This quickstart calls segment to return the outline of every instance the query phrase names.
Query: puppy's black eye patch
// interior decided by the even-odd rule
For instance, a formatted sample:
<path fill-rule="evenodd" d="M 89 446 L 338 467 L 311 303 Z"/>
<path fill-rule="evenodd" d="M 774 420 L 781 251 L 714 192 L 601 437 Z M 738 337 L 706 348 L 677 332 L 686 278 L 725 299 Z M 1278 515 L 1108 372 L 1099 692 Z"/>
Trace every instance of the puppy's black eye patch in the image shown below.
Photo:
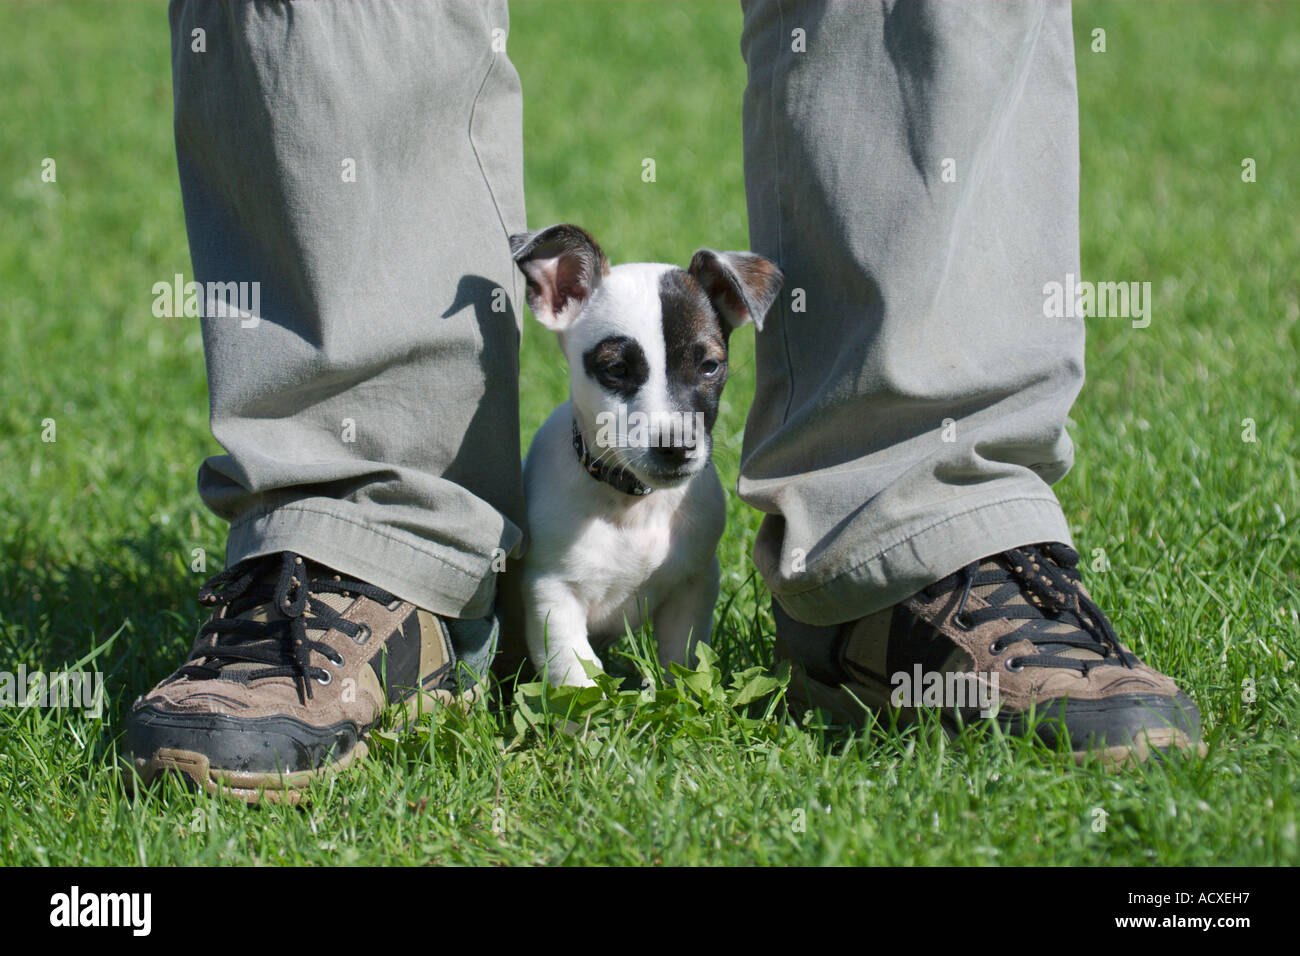
<path fill-rule="evenodd" d="M 632 397 L 648 379 L 649 369 L 645 354 L 641 347 L 634 339 L 624 336 L 610 336 L 600 341 L 584 353 L 583 362 L 585 372 L 606 389 L 625 398 Z"/>

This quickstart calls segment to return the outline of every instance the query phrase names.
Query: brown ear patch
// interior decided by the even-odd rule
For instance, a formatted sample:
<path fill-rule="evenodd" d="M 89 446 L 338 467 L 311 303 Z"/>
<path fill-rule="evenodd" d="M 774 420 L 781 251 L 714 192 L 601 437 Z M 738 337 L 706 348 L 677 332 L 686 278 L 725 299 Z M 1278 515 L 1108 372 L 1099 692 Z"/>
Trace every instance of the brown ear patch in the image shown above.
<path fill-rule="evenodd" d="M 588 259 L 602 277 L 609 274 L 610 268 L 607 258 L 594 238 L 584 229 L 573 224 L 564 223 L 550 226 L 533 232 L 513 234 L 509 239 L 512 255 L 517 264 L 544 254 L 548 255 L 566 252 Z"/>
<path fill-rule="evenodd" d="M 558 224 L 534 232 L 517 234 L 510 237 L 512 256 L 525 277 L 527 301 L 540 322 L 558 332 L 572 322 L 610 269 L 607 258 L 592 236 L 580 227 L 570 224 Z"/>
<path fill-rule="evenodd" d="M 779 293 L 784 278 L 779 267 L 765 258 L 749 252 L 720 252 L 701 248 L 693 257 L 688 271 L 699 283 L 730 330 L 752 321 L 761 330 L 765 316 Z"/>

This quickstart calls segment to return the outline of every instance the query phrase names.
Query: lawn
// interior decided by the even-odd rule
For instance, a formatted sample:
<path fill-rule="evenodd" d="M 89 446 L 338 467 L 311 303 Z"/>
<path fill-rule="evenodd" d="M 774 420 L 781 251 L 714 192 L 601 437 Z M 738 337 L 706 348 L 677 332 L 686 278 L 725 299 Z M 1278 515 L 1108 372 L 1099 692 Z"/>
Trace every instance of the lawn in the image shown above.
<path fill-rule="evenodd" d="M 1209 757 L 1109 773 L 979 731 L 951 741 L 934 725 L 853 735 L 784 717 L 763 674 L 772 666 L 769 600 L 748 556 L 759 517 L 732 494 L 721 554 L 724 583 L 712 641 L 717 657 L 677 700 L 617 696 L 581 710 L 574 734 L 533 694 L 517 705 L 432 717 L 410 734 L 385 731 L 373 760 L 316 791 L 307 807 L 249 807 L 189 794 L 171 783 L 132 800 L 115 770 L 126 707 L 185 655 L 197 621 L 195 549 L 205 549 L 208 574 L 221 567 L 224 526 L 204 510 L 193 487 L 197 462 L 217 448 L 208 432 L 202 350 L 195 320 L 154 318 L 152 284 L 190 270 L 174 161 L 165 5 L 121 2 L 0 4 L 0 532 L 0 670 L 98 668 L 109 695 L 101 721 L 76 711 L 0 708 L 0 864 L 435 863 L 1300 864 L 1300 717 L 1295 660 L 1300 654 L 1300 478 L 1297 474 L 1300 209 L 1300 4 L 1079 4 L 1074 8 L 1082 132 L 1084 275 L 1151 282 L 1155 299 L 1149 328 L 1113 319 L 1090 320 L 1087 384 L 1072 416 L 1078 464 L 1058 486 L 1096 596 L 1135 651 L 1176 678 L 1202 707 Z M 739 5 L 731 3 L 528 3 L 514 4 L 509 51 L 524 80 L 529 224 L 578 221 L 598 236 L 612 260 L 685 261 L 697 246 L 747 247 L 740 137 Z M 568 387 L 556 345 L 530 319 L 523 343 L 522 416 L 525 442 Z M 736 340 L 715 453 L 726 487 L 734 488 L 744 416 L 753 390 L 752 332 Z M 656 159 L 656 183 L 641 181 L 642 158 Z M 56 160 L 57 181 L 42 181 L 44 158 Z M 1106 30 L 1106 52 L 1091 52 L 1096 28 Z M 1242 181 L 1244 159 L 1254 159 L 1255 182 Z"/>

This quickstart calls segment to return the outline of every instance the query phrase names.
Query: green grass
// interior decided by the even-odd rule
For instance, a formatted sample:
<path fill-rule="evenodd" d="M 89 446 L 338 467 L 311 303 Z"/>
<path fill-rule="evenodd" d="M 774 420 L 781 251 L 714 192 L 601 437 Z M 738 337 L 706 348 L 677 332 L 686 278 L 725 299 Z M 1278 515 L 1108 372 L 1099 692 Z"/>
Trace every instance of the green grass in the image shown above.
<path fill-rule="evenodd" d="M 166 14 L 161 4 L 0 4 L 0 591 L 0 669 L 70 666 L 95 651 L 111 697 L 103 722 L 76 712 L 0 710 L 0 864 L 420 863 L 1300 863 L 1297 841 L 1300 706 L 1296 694 L 1300 599 L 1296 431 L 1300 234 L 1295 225 L 1300 125 L 1300 5 L 1076 5 L 1082 131 L 1084 274 L 1094 278 L 1151 280 L 1157 297 L 1150 328 L 1094 319 L 1088 343 L 1089 382 L 1073 414 L 1079 464 L 1058 488 L 1087 564 L 1101 548 L 1110 570 L 1088 576 L 1093 591 L 1137 652 L 1178 679 L 1203 707 L 1210 757 L 1106 775 L 1021 743 L 976 733 L 951 742 L 931 726 L 848 738 L 781 718 L 770 696 L 738 707 L 734 675 L 772 662 L 768 599 L 748 557 L 758 517 L 732 496 L 723 548 L 724 592 L 713 643 L 720 659 L 682 694 L 650 702 L 627 696 L 583 706 L 580 732 L 564 733 L 535 698 L 518 708 L 439 716 L 412 735 L 381 735 L 377 756 L 297 809 L 218 803 L 168 785 L 133 802 L 121 792 L 113 761 L 128 703 L 181 660 L 198 619 L 191 549 L 207 549 L 209 572 L 221 567 L 223 525 L 204 511 L 193 488 L 196 463 L 210 451 L 201 345 L 194 322 L 153 318 L 151 284 L 190 269 L 172 150 Z M 739 9 L 733 4 L 515 4 L 510 50 L 525 82 L 529 223 L 576 220 L 598 235 L 612 259 L 685 260 L 696 246 L 746 247 L 740 139 Z M 524 440 L 567 390 L 556 346 L 531 321 L 523 343 Z M 751 333 L 736 341 L 716 455 L 726 485 L 733 488 L 744 416 L 753 389 Z M 1107 53 L 1088 52 L 1093 27 L 1107 29 Z M 42 158 L 57 160 L 57 183 L 39 181 Z M 657 159 L 657 183 L 640 181 L 642 158 Z M 1242 183 L 1240 162 L 1257 160 L 1257 183 Z M 57 442 L 41 442 L 43 419 L 56 419 Z M 1257 443 L 1242 441 L 1245 418 L 1254 419 Z"/>

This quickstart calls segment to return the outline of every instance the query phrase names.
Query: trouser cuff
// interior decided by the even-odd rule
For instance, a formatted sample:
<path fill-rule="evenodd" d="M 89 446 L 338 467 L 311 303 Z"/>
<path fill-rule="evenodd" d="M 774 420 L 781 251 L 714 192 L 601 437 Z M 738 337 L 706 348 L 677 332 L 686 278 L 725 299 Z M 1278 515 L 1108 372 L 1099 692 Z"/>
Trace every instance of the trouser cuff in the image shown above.
<path fill-rule="evenodd" d="M 1059 541 L 1073 546 L 1068 524 L 1054 495 L 1008 498 L 980 503 L 914 531 L 884 549 L 868 553 L 846 570 L 812 582 L 804 580 L 775 580 L 758 551 L 755 556 L 776 601 L 796 620 L 811 625 L 832 625 L 854 620 L 898 603 L 928 585 L 977 560 L 1013 548 L 1044 541 Z"/>
<path fill-rule="evenodd" d="M 343 574 L 387 590 L 398 597 L 441 616 L 455 618 L 481 618 L 492 609 L 496 583 L 490 557 L 468 554 L 437 542 L 402 534 L 392 529 L 368 526 L 337 512 L 338 502 L 309 501 L 286 505 L 269 512 L 252 513 L 232 522 L 227 545 L 227 567 L 249 558 L 290 550 Z"/>

